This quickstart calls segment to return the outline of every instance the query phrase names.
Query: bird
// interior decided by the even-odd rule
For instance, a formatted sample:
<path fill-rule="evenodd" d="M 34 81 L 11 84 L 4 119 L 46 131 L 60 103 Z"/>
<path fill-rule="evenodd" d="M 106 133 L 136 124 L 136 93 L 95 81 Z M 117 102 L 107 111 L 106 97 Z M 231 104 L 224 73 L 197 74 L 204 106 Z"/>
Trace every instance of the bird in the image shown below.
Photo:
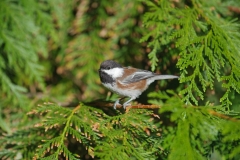
<path fill-rule="evenodd" d="M 124 67 L 118 63 L 112 60 L 104 60 L 100 65 L 100 66 L 99 70 L 98 70 L 101 83 L 107 88 L 111 91 L 123 97 L 116 100 L 113 106 L 115 110 L 117 105 L 121 105 L 119 102 L 122 98 L 129 97 L 130 99 L 128 100 L 122 105 L 124 109 L 126 109 L 126 107 L 130 105 L 130 102 L 134 100 L 140 96 L 148 87 L 148 86 L 156 80 L 169 79 L 179 78 L 178 76 L 172 75 L 162 75 L 145 70 L 135 68 L 131 67 Z"/>

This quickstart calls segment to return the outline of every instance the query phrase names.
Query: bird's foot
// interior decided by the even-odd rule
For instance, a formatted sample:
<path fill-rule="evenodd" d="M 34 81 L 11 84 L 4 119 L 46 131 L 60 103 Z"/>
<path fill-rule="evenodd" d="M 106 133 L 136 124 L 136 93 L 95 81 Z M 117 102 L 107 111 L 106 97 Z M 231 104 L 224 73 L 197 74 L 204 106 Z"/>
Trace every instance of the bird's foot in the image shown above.
<path fill-rule="evenodd" d="M 117 99 L 114 104 L 113 108 L 116 110 L 116 106 L 118 105 L 122 105 L 119 103 L 120 99 Z"/>
<path fill-rule="evenodd" d="M 131 106 L 131 104 L 129 103 L 125 103 L 124 102 L 123 107 L 125 110 L 127 106 Z"/>

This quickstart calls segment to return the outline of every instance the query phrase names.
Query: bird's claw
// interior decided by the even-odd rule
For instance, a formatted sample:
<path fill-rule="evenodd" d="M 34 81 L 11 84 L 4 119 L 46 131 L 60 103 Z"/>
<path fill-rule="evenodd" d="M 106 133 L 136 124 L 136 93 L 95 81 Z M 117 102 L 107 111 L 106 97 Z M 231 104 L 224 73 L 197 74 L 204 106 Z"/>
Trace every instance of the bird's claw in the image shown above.
<path fill-rule="evenodd" d="M 116 111 L 116 106 L 118 105 L 122 105 L 119 103 L 120 99 L 116 100 L 113 107 Z"/>
<path fill-rule="evenodd" d="M 126 105 L 124 102 L 123 107 L 125 109 L 127 108 L 125 107 L 132 105 L 128 103 Z"/>
<path fill-rule="evenodd" d="M 120 98 L 116 100 L 114 104 L 113 108 L 116 109 L 116 106 L 119 105 L 123 106 L 123 107 L 125 110 L 127 106 L 131 105 L 130 102 L 131 101 L 135 99 L 136 98 L 131 98 L 122 105 L 118 102 L 122 99 L 124 98 Z"/>

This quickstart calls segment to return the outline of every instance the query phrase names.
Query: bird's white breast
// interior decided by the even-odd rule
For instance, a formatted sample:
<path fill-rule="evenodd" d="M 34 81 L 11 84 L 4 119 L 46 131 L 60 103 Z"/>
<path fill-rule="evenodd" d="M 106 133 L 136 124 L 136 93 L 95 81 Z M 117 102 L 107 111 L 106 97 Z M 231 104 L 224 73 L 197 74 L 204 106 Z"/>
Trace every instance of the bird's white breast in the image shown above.
<path fill-rule="evenodd" d="M 116 84 L 110 85 L 112 84 L 106 83 L 102 83 L 105 87 L 118 94 L 124 96 L 135 98 L 137 98 L 142 92 L 139 90 L 131 88 L 127 89 L 123 89 L 119 88 L 116 87 Z"/>

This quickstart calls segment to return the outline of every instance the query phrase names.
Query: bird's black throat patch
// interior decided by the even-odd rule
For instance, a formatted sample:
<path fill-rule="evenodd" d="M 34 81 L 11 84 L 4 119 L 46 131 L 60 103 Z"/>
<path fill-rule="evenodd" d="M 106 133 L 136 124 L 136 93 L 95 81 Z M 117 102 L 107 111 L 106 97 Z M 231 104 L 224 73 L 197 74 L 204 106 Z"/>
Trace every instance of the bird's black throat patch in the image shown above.
<path fill-rule="evenodd" d="M 104 72 L 100 70 L 99 69 L 99 74 L 101 82 L 104 83 L 114 83 L 115 82 L 113 78 L 111 76 Z"/>

